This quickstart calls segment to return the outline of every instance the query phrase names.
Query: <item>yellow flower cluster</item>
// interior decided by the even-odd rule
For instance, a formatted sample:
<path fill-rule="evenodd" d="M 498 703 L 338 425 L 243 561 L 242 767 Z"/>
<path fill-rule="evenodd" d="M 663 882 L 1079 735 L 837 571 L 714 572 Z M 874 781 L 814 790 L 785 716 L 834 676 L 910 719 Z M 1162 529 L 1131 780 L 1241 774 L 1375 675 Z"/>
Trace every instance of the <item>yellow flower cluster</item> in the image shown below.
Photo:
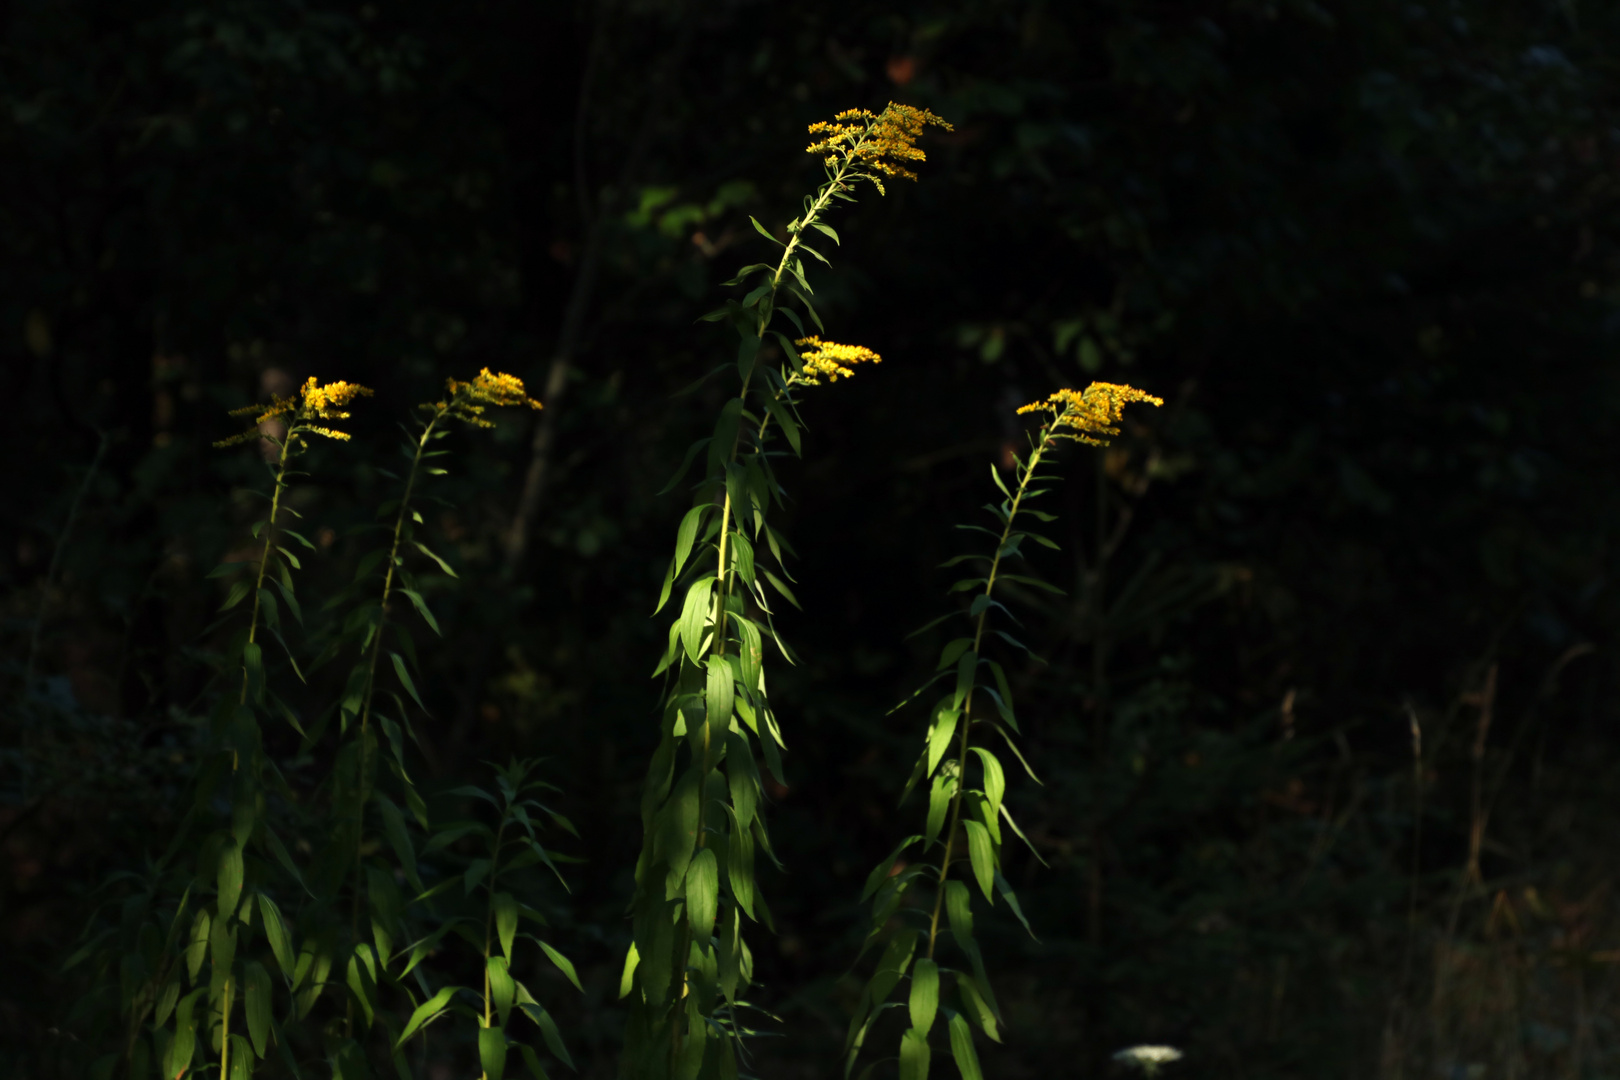
<path fill-rule="evenodd" d="M 951 124 L 927 110 L 891 102 L 880 115 L 864 109 L 850 109 L 836 115 L 832 121 L 811 124 L 808 131 L 825 136 L 808 147 L 806 152 L 822 156 L 829 169 L 842 157 L 848 162 L 864 166 L 887 175 L 916 180 L 917 175 L 900 162 L 918 162 L 926 160 L 926 154 L 914 145 L 928 124 L 939 126 L 948 131 L 954 130 Z M 870 174 L 870 179 L 883 191 L 881 178 Z"/>
<path fill-rule="evenodd" d="M 465 382 L 451 378 L 447 380 L 449 399 L 421 406 L 438 413 L 446 413 L 475 426 L 494 427 L 493 422 L 481 416 L 488 406 L 517 406 L 526 405 L 537 410 L 542 409 L 542 403 L 528 396 L 522 380 L 509 374 L 491 372 L 485 367 L 473 380 Z"/>
<path fill-rule="evenodd" d="M 1052 415 L 1051 426 L 1054 438 L 1070 438 L 1093 445 L 1106 446 L 1110 437 L 1119 434 L 1118 423 L 1127 404 L 1141 400 L 1162 407 L 1163 399 L 1127 385 L 1101 382 L 1094 382 L 1082 392 L 1066 389 L 1055 392 L 1045 401 L 1032 403 L 1019 408 L 1018 413 L 1045 412 Z"/>
<path fill-rule="evenodd" d="M 350 414 L 342 410 L 357 397 L 373 396 L 373 391 L 366 387 L 340 380 L 323 386 L 318 385 L 316 379 L 312 375 L 301 388 L 306 415 L 327 419 L 347 418 Z"/>
<path fill-rule="evenodd" d="M 257 440 L 263 437 L 262 424 L 284 417 L 290 417 L 288 436 L 308 432 L 342 441 L 350 438 L 349 434 L 324 426 L 307 423 L 312 420 L 346 419 L 351 415 L 344 408 L 357 397 L 372 396 L 374 391 L 361 385 L 342 381 L 321 385 L 312 375 L 301 388 L 299 395 L 276 396 L 268 406 L 252 405 L 229 411 L 228 415 L 235 417 L 253 417 L 254 427 L 213 445 L 221 447 Z"/>
<path fill-rule="evenodd" d="M 804 371 L 799 380 L 805 385 L 820 385 L 821 376 L 835 382 L 839 376 L 850 377 L 854 374 L 849 365 L 867 362 L 881 363 L 881 356 L 863 346 L 825 342 L 815 335 L 797 340 L 795 344 L 805 348 L 800 357 Z"/>

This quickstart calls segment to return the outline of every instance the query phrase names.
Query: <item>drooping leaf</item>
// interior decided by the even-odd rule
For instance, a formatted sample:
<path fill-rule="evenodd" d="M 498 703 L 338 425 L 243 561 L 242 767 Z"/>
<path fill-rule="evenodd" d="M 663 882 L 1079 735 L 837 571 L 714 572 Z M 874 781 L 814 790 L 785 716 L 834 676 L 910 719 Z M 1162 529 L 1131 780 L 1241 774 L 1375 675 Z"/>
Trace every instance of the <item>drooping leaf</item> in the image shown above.
<path fill-rule="evenodd" d="M 549 944 L 543 941 L 537 941 L 541 948 L 552 962 L 568 979 L 575 987 L 583 993 L 583 988 L 574 966 L 569 959 Z"/>
<path fill-rule="evenodd" d="M 927 1080 L 931 1054 L 925 1034 L 914 1029 L 909 1029 L 904 1034 L 901 1041 L 899 1060 L 899 1080 Z"/>
<path fill-rule="evenodd" d="M 517 930 L 519 918 L 519 906 L 517 901 L 510 893 L 503 891 L 495 894 L 492 903 L 497 934 L 503 955 L 509 962 L 512 956 L 513 943 Z"/>
<path fill-rule="evenodd" d="M 686 875 L 686 902 L 687 916 L 694 938 L 701 943 L 707 941 L 711 935 L 717 911 L 718 895 L 718 866 L 714 851 L 705 846 L 696 853 L 689 864 Z"/>
<path fill-rule="evenodd" d="M 439 990 L 415 1009 L 394 1045 L 397 1051 L 420 1028 L 442 1013 L 452 998 L 461 988 L 447 985 Z"/>
<path fill-rule="evenodd" d="M 218 916 L 222 921 L 235 913 L 242 891 L 244 872 L 243 853 L 233 837 L 222 845 L 217 875 Z"/>
<path fill-rule="evenodd" d="M 266 1056 L 272 1016 L 272 984 L 268 971 L 256 961 L 249 961 L 244 965 L 242 978 L 245 1011 L 252 1043 L 256 1055 L 261 1059 Z"/>
<path fill-rule="evenodd" d="M 689 587 L 679 623 L 681 640 L 692 664 L 698 663 L 710 607 L 712 589 L 716 579 L 711 575 L 700 578 Z"/>
<path fill-rule="evenodd" d="M 939 973 L 937 965 L 931 958 L 918 958 L 913 968 L 909 1008 L 913 1029 L 922 1033 L 925 1037 L 931 1029 L 939 1005 Z"/>
<path fill-rule="evenodd" d="M 503 1080 L 508 1044 L 507 1036 L 502 1028 L 480 1028 L 478 1032 L 478 1045 L 480 1065 L 483 1071 L 485 1080 Z"/>
<path fill-rule="evenodd" d="M 964 823 L 967 830 L 970 860 L 974 874 L 986 897 L 993 903 L 992 886 L 996 871 L 994 850 L 989 832 L 981 823 L 967 819 Z"/>
<path fill-rule="evenodd" d="M 974 1048 L 971 1030 L 965 1017 L 956 1013 L 949 1020 L 949 1031 L 952 1053 L 963 1080 L 983 1080 L 983 1074 Z"/>
<path fill-rule="evenodd" d="M 505 1027 L 516 993 L 516 984 L 510 972 L 506 958 L 501 956 L 490 956 L 486 962 L 486 973 L 492 1002 L 499 1015 L 500 1024 Z"/>
<path fill-rule="evenodd" d="M 990 805 L 992 818 L 999 812 L 1005 790 L 1005 776 L 999 760 L 986 749 L 979 747 L 972 747 L 972 752 L 979 756 L 984 770 L 984 793 Z"/>

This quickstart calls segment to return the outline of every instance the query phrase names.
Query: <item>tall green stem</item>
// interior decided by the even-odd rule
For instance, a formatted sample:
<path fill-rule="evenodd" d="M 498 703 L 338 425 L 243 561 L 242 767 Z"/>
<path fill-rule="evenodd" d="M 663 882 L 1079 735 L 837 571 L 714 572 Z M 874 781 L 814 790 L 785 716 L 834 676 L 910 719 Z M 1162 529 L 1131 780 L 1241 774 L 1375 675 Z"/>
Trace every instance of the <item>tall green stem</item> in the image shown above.
<path fill-rule="evenodd" d="M 428 422 L 419 439 L 407 478 L 392 536 L 378 616 L 374 630 L 360 717 L 360 751 L 357 810 L 362 820 L 356 838 L 354 881 L 351 893 L 351 941 L 357 941 L 362 889 L 362 849 L 364 841 L 364 806 L 368 797 L 369 755 L 367 740 L 370 713 L 374 696 L 376 672 L 405 522 L 410 511 L 410 502 L 423 453 L 437 422 L 446 414 L 440 411 Z M 352 1037 L 355 1007 L 352 997 L 346 1009 L 345 1034 Z"/>
<path fill-rule="evenodd" d="M 247 643 L 255 643 L 260 607 L 260 599 L 272 550 L 274 531 L 279 512 L 280 499 L 285 486 L 285 478 L 296 435 L 296 425 L 290 425 L 281 445 L 270 513 L 265 526 L 265 536 L 255 582 Z M 227 971 L 222 996 L 221 1080 L 229 1077 L 231 1048 L 230 1035 L 234 973 Z M 246 705 L 249 686 L 249 676 L 245 660 L 240 702 Z M 239 751 L 232 750 L 232 772 L 239 768 Z"/>
<path fill-rule="evenodd" d="M 966 787 L 966 772 L 972 714 L 973 682 L 970 678 L 966 697 L 963 701 L 957 754 L 958 770 L 946 834 L 946 846 L 939 868 L 935 902 L 931 916 L 927 957 L 932 959 L 935 952 L 949 871 L 954 852 L 954 844 Z M 1023 471 L 992 560 L 983 595 L 988 597 L 993 590 L 1003 551 L 1028 485 L 1049 442 L 1050 426 L 1043 429 Z M 988 604 L 976 619 L 972 653 L 977 659 L 989 610 Z"/>

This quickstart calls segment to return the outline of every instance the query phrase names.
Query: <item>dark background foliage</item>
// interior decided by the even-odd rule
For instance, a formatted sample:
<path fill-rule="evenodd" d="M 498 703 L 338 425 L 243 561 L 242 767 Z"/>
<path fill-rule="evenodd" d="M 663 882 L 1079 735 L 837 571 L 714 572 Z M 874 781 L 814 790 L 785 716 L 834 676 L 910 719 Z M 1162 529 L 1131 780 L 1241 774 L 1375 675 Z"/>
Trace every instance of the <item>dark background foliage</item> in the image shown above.
<path fill-rule="evenodd" d="M 82 983 L 60 967 L 114 874 L 158 851 L 188 788 L 190 737 L 211 696 L 208 567 L 246 543 L 241 489 L 259 479 L 252 450 L 214 451 L 231 409 L 316 375 L 378 388 L 355 414 L 355 443 L 314 454 L 299 507 L 323 538 L 307 580 L 336 587 L 353 572 L 352 526 L 384 498 L 393 419 L 484 365 L 524 376 L 548 410 L 464 437 L 434 527 L 462 575 L 435 591 L 447 640 L 424 650 L 423 772 L 435 790 L 488 779 L 484 760 L 542 753 L 585 837 L 561 936 L 585 976 L 586 998 L 560 1001 L 584 1074 L 610 1076 L 640 772 L 653 739 L 663 621 L 649 619 L 683 496 L 654 494 L 719 407 L 718 388 L 673 396 L 730 352 L 722 332 L 692 322 L 759 247 L 746 214 L 779 228 L 816 177 L 803 129 L 843 108 L 904 100 L 948 117 L 956 132 L 929 137 L 922 181 L 870 195 L 836 223 L 846 242 L 816 281 L 832 338 L 871 345 L 885 362 L 812 396 L 805 460 L 785 467 L 802 612 L 781 620 L 803 663 L 771 677 L 792 753 L 771 814 L 787 872 L 767 884 L 781 932 L 757 943 L 765 1003 L 788 1038 L 762 1044 L 761 1076 L 831 1076 L 852 994 L 860 883 L 921 811 L 894 809 L 924 717 L 885 711 L 930 669 L 937 640 L 904 635 L 950 605 L 939 564 L 992 490 L 985 466 L 1022 442 L 1015 406 L 1098 376 L 1161 393 L 1111 453 L 1066 452 L 1059 554 L 1038 565 L 1070 598 L 1018 597 L 1039 663 L 1017 673 L 1041 787 L 1014 778 L 1012 801 L 1050 869 L 1021 853 L 1009 867 L 1041 942 L 1007 919 L 986 928 L 1011 1035 L 985 1059 L 996 1076 L 1098 1075 L 1119 1046 L 1158 1041 L 1184 1048 L 1186 1076 L 1614 1076 L 1614 741 L 1617 251 L 1616 14 L 1571 0 L 951 2 L 908 6 L 628 0 L 613 3 L 11 0 L 0 7 L 0 346 L 7 394 L 0 554 L 7 680 L 0 763 L 0 1059 L 8 1076 L 74 1075 L 99 1035 L 70 1021 Z"/>

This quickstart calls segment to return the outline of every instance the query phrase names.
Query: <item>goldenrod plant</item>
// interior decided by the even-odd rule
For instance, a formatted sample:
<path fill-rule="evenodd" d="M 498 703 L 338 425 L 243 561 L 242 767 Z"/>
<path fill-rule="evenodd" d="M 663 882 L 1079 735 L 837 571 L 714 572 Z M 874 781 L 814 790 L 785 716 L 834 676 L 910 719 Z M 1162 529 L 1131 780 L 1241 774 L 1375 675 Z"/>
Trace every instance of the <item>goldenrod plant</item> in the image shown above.
<path fill-rule="evenodd" d="M 1009 572 L 1006 565 L 1025 559 L 1025 545 L 1059 546 L 1019 519 L 1053 522 L 1054 516 L 1028 505 L 1047 492 L 1052 476 L 1041 471 L 1060 444 L 1068 440 L 1104 447 L 1115 434 L 1127 403 L 1163 401 L 1131 386 L 1094 382 L 1082 392 L 1066 389 L 1018 410 L 1041 418 L 1026 455 L 1014 455 L 1014 485 L 1009 487 L 994 464 L 990 473 L 1003 499 L 987 506 L 995 526 L 958 525 L 995 541 L 985 552 L 957 555 L 943 565 L 972 564 L 975 569 L 949 587 L 952 593 L 972 594 L 966 608 L 935 619 L 919 631 L 964 618 L 971 632 L 951 638 L 942 648 L 935 675 L 896 708 L 901 709 L 943 682 L 947 692 L 933 703 L 926 735 L 901 800 L 920 787 L 928 793 L 923 831 L 906 837 L 870 873 L 860 900 L 873 904 L 861 955 L 883 944 L 877 964 L 861 992 L 846 1035 L 844 1073 L 847 1078 L 859 1062 L 873 1027 L 888 1009 L 905 1007 L 897 1054 L 900 1080 L 925 1080 L 936 1040 L 946 1042 L 963 1080 L 983 1080 L 974 1033 L 999 1042 L 1003 1020 L 974 931 L 974 884 L 988 905 L 999 895 L 1028 932 L 1029 924 L 1002 870 L 1003 826 L 1028 843 L 1006 803 L 1006 770 L 993 747 L 1002 742 L 1032 779 L 1040 782 L 1016 744 L 1020 732 L 1007 670 L 989 651 L 994 639 L 1018 653 L 1032 655 L 1026 643 L 990 623 L 992 612 L 1016 622 L 997 594 L 997 584 L 1011 583 L 1056 593 L 1058 588 L 1024 570 Z M 869 1077 L 885 1058 L 867 1065 L 860 1076 Z M 901 985 L 909 987 L 899 1001 L 888 1000 Z M 944 1039 L 933 1038 L 942 1021 Z M 908 858 L 920 844 L 920 859 Z"/>
<path fill-rule="evenodd" d="M 419 535 L 421 481 L 448 471 L 437 464 L 449 420 L 486 428 L 490 406 L 539 407 L 517 378 L 485 370 L 469 382 L 450 380 L 442 400 L 425 404 L 402 449 L 411 465 L 398 481 L 401 493 L 378 508 L 383 544 L 361 559 L 354 583 L 321 609 L 345 613 L 316 663 L 351 654 L 355 661 L 340 699 L 309 725 L 275 688 L 260 642 L 265 633 L 281 644 L 292 677 L 304 678 L 281 611 L 304 623 L 292 576 L 316 545 L 287 521 L 299 515 L 287 498 L 312 435 L 348 441 L 331 423 L 347 419 L 349 403 L 372 392 L 356 384 L 306 382 L 296 394 L 231 414 L 253 419 L 252 427 L 216 445 L 266 445 L 272 478 L 268 515 L 251 526 L 259 557 L 218 567 L 210 576 L 234 577 L 221 608 L 227 620 L 247 611 L 221 666 L 228 679 L 199 758 L 193 810 L 164 855 L 124 902 L 118 925 L 95 935 L 68 964 L 94 960 L 116 985 L 123 1046 L 95 1063 L 97 1077 L 249 1076 L 274 1053 L 282 1075 L 302 1076 L 316 1059 L 341 1080 L 368 1078 L 379 1058 L 409 1076 L 408 1043 L 442 1015 L 462 1013 L 475 1022 L 484 1080 L 501 1080 L 509 1043 L 543 1076 L 536 1051 L 505 1033 L 510 1003 L 534 1020 L 553 1055 L 569 1061 L 553 1020 L 528 990 L 502 974 L 519 939 L 515 919 L 544 919 L 534 906 L 499 888 L 535 864 L 556 865 L 539 841 L 531 812 L 572 831 L 567 819 L 536 802 L 532 761 L 497 770 L 497 794 L 464 787 L 451 795 L 488 801 L 499 813 L 494 829 L 475 821 L 441 826 L 420 850 L 409 821 L 423 834 L 432 826 L 407 767 L 405 744 L 414 736 L 406 699 L 425 713 L 415 647 L 402 615 L 412 611 L 432 633 L 440 630 L 412 561 L 424 560 L 452 578 L 455 570 Z M 334 715 L 338 720 L 331 772 L 301 816 L 292 809 L 301 801 L 264 745 L 267 721 L 286 721 L 303 753 L 320 745 Z M 472 943 L 485 974 L 482 992 L 434 986 L 424 962 L 453 931 Z M 487 853 L 445 876 L 459 841 L 487 846 Z M 478 918 L 456 909 L 483 883 L 486 896 Z M 297 848 L 314 856 L 300 867 L 281 832 L 302 827 Z M 573 967 L 551 944 L 539 946 L 576 985 Z M 382 740 L 391 784 L 378 782 Z M 194 856 L 195 872 L 176 869 Z"/>
<path fill-rule="evenodd" d="M 620 1074 L 635 1080 L 690 1080 L 741 1075 L 753 961 L 744 933 L 744 921 L 770 923 L 770 910 L 755 878 L 756 850 L 775 861 L 764 819 L 759 754 L 771 775 L 782 780 L 785 742 L 767 691 L 765 656 L 767 642 L 791 663 L 793 655 L 773 626 L 774 594 L 796 605 L 782 557 L 792 549 L 767 518 L 784 496 L 773 463 L 773 424 L 795 456 L 801 452 L 800 391 L 852 375 L 856 364 L 880 362 L 868 348 L 826 341 L 803 260 L 830 261 L 806 241 L 819 236 L 841 243 L 827 216 L 864 181 L 884 192 L 884 178 L 916 178 L 907 165 L 925 160 L 916 142 L 927 126 L 951 127 L 929 111 L 892 103 L 879 113 L 855 108 L 809 128 L 826 176 L 779 238 L 753 218 L 756 231 L 781 250 L 775 261 L 748 265 L 726 284 L 744 292 L 704 318 L 730 325 L 737 334 L 737 393 L 724 405 L 711 435 L 694 443 L 671 485 L 678 483 L 701 452 L 707 464 L 679 528 L 657 609 L 681 596 L 655 676 L 667 678 L 659 737 L 642 794 L 643 841 L 632 904 L 633 934 L 620 985 L 630 1008 Z M 792 332 L 774 326 L 779 313 Z"/>

